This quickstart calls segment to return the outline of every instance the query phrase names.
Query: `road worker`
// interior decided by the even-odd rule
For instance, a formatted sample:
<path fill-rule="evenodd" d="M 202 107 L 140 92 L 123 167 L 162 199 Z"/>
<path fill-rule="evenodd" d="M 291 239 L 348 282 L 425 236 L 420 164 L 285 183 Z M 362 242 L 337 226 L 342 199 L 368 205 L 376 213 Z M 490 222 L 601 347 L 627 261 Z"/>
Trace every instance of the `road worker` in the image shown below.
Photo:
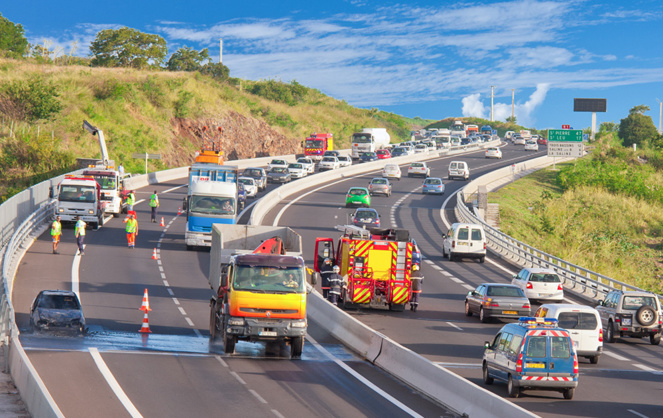
<path fill-rule="evenodd" d="M 331 263 L 331 258 L 325 258 L 323 264 L 320 268 L 321 282 L 321 286 L 323 298 L 328 299 L 329 295 L 330 286 L 329 281 L 329 276 L 333 271 L 333 267 Z"/>
<path fill-rule="evenodd" d="M 77 221 L 75 225 L 75 236 L 77 240 L 78 249 L 79 249 L 78 255 L 84 255 L 84 240 L 86 232 L 86 223 L 77 215 Z"/>
<path fill-rule="evenodd" d="M 53 222 L 51 226 L 51 231 L 53 246 L 53 254 L 60 254 L 57 250 L 58 245 L 60 241 L 61 235 L 61 217 L 57 216 L 55 220 Z"/>
<path fill-rule="evenodd" d="M 152 223 L 156 223 L 157 210 L 158 210 L 159 205 L 159 201 L 157 191 L 155 190 L 153 194 L 152 194 L 150 198 L 149 205 L 151 208 L 151 221 Z"/>
<path fill-rule="evenodd" d="M 332 271 L 332 272 L 329 276 L 329 282 L 330 286 L 329 295 L 329 299 L 331 303 L 337 306 L 338 305 L 338 301 L 341 295 L 341 291 L 343 284 L 343 277 L 339 274 L 340 270 L 339 265 L 334 265 Z"/>
<path fill-rule="evenodd" d="M 410 310 L 415 311 L 415 313 L 417 309 L 419 304 L 419 296 L 422 291 L 422 283 L 424 278 L 421 275 L 420 267 L 418 264 L 414 264 L 412 268 L 411 280 L 412 292 L 412 297 L 410 301 Z"/>
<path fill-rule="evenodd" d="M 128 246 L 131 250 L 135 248 L 135 238 L 138 234 L 138 223 L 133 214 L 129 214 L 127 218 L 122 222 L 126 224 L 125 230 L 127 236 Z"/>
<path fill-rule="evenodd" d="M 130 191 L 126 199 L 126 203 L 128 207 L 127 209 L 128 211 L 132 211 L 134 210 L 133 207 L 135 203 L 135 195 L 133 191 Z"/>

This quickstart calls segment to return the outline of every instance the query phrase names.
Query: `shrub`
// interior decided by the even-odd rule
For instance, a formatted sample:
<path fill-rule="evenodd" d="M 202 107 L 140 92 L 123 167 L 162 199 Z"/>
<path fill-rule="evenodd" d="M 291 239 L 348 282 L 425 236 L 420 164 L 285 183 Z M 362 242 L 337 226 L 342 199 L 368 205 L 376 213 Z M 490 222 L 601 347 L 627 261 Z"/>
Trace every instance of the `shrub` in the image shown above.
<path fill-rule="evenodd" d="M 41 119 L 47 119 L 60 112 L 62 106 L 59 100 L 60 93 L 54 85 L 50 82 L 46 82 L 39 76 L 34 76 L 27 80 L 15 81 L 8 84 L 2 91 L 2 98 L 0 98 L 0 111 L 11 117 L 16 119 L 33 121 Z"/>
<path fill-rule="evenodd" d="M 193 94 L 189 92 L 185 91 L 181 91 L 178 95 L 178 100 L 174 103 L 175 111 L 175 117 L 180 118 L 185 118 L 190 115 L 191 112 L 190 107 L 190 103 L 193 98 Z"/>

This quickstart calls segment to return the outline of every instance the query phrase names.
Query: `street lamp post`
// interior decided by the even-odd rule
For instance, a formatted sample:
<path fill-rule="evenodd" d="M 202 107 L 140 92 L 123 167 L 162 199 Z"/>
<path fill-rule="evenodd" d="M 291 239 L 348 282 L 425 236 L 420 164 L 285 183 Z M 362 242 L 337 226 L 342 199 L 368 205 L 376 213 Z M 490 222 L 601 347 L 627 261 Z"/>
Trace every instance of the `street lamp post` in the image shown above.
<path fill-rule="evenodd" d="M 659 105 L 659 123 L 658 132 L 660 136 L 662 133 L 661 126 L 661 122 L 663 114 L 663 102 L 657 98 L 656 100 L 658 101 Z"/>

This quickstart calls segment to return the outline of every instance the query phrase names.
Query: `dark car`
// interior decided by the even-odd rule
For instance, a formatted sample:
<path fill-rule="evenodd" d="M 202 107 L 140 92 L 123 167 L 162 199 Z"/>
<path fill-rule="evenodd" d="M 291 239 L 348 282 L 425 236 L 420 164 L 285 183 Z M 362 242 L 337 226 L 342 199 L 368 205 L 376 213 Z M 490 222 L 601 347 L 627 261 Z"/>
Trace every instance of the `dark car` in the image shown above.
<path fill-rule="evenodd" d="M 400 156 L 407 155 L 407 152 L 404 148 L 400 147 L 395 147 L 391 152 L 391 156 L 394 157 L 398 157 Z"/>
<path fill-rule="evenodd" d="M 249 167 L 242 172 L 241 177 L 250 177 L 254 179 L 257 185 L 259 192 L 265 189 L 267 185 L 267 176 L 265 171 L 263 168 Z"/>
<path fill-rule="evenodd" d="M 374 152 L 365 152 L 361 154 L 360 159 L 361 162 L 366 162 L 377 161 L 378 159 L 378 157 L 376 153 Z"/>
<path fill-rule="evenodd" d="M 276 183 L 287 183 L 291 181 L 291 175 L 287 167 L 273 167 L 267 174 L 268 181 Z"/>
<path fill-rule="evenodd" d="M 338 157 L 340 156 L 340 152 L 335 150 L 329 150 L 324 152 L 323 157 L 328 156 Z"/>
<path fill-rule="evenodd" d="M 238 184 L 238 207 L 240 211 L 244 209 L 246 204 L 247 194 L 243 184 L 239 183 Z"/>
<path fill-rule="evenodd" d="M 71 291 L 59 290 L 42 290 L 33 301 L 30 312 L 30 327 L 33 331 L 48 330 L 59 330 L 70 331 L 84 334 L 87 330 L 86 323 L 77 294 Z"/>
<path fill-rule="evenodd" d="M 368 208 L 359 208 L 352 216 L 354 226 L 369 228 L 376 228 L 380 227 L 380 217 L 377 210 Z"/>
<path fill-rule="evenodd" d="M 491 318 L 509 318 L 516 319 L 529 316 L 531 309 L 530 301 L 519 287 L 510 284 L 492 283 L 482 283 L 475 290 L 468 292 L 465 301 L 465 312 L 466 316 L 471 316 L 475 313 L 477 313 L 481 322 L 486 322 Z"/>

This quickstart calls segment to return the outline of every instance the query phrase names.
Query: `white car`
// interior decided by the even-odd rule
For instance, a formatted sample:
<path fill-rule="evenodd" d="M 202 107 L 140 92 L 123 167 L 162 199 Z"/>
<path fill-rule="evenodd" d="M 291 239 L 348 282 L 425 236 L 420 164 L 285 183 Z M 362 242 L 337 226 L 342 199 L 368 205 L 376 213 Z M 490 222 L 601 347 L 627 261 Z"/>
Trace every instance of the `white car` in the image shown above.
<path fill-rule="evenodd" d="M 406 152 L 405 156 L 406 155 L 412 155 L 414 154 L 414 150 L 413 146 L 409 145 L 403 145 L 402 148 L 404 148 Z"/>
<path fill-rule="evenodd" d="M 538 145 L 536 141 L 537 140 L 527 140 L 525 144 L 524 149 L 526 151 L 538 151 L 539 149 Z"/>
<path fill-rule="evenodd" d="M 460 138 L 456 137 L 452 137 L 450 141 L 451 147 L 457 147 L 461 146 L 461 142 Z"/>
<path fill-rule="evenodd" d="M 246 192 L 247 197 L 254 197 L 257 195 L 258 191 L 258 187 L 257 183 L 254 178 L 248 177 L 239 177 L 238 179 L 238 183 L 243 184 Z"/>
<path fill-rule="evenodd" d="M 340 163 L 337 157 L 327 156 L 322 158 L 322 159 L 318 165 L 318 170 L 319 172 L 328 170 L 332 170 L 340 168 Z"/>
<path fill-rule="evenodd" d="M 485 154 L 485 158 L 493 158 L 502 159 L 502 152 L 500 148 L 496 147 L 490 147 L 486 149 Z"/>
<path fill-rule="evenodd" d="M 302 178 L 307 176 L 308 172 L 306 168 L 300 163 L 290 163 L 287 168 L 290 173 L 292 178 Z"/>
<path fill-rule="evenodd" d="M 267 172 L 271 171 L 272 168 L 279 167 L 286 168 L 287 170 L 288 165 L 287 161 L 280 159 L 273 159 L 268 165 Z"/>
<path fill-rule="evenodd" d="M 298 163 L 302 164 L 307 171 L 308 174 L 313 174 L 315 171 L 315 164 L 313 160 L 309 158 L 303 157 L 297 159 L 297 163 Z"/>
<path fill-rule="evenodd" d="M 516 145 L 525 145 L 526 143 L 526 139 L 518 134 L 514 134 L 513 139 L 513 144 Z"/>
<path fill-rule="evenodd" d="M 515 285 L 521 288 L 529 300 L 545 300 L 561 302 L 564 297 L 564 293 L 561 279 L 555 271 L 539 268 L 524 268 L 517 275 L 513 277 L 511 284 Z"/>
<path fill-rule="evenodd" d="M 408 168 L 408 177 L 418 176 L 429 177 L 430 175 L 430 169 L 427 164 L 428 163 L 422 162 L 415 162 L 410 164 Z"/>
<path fill-rule="evenodd" d="M 417 144 L 414 148 L 414 152 L 415 154 L 420 153 L 427 153 L 429 150 L 428 146 L 424 144 Z"/>
<path fill-rule="evenodd" d="M 469 180 L 470 172 L 469 167 L 467 163 L 463 161 L 453 161 L 449 163 L 448 174 L 448 179 L 450 180 L 454 178 L 461 178 L 465 180 Z"/>
<path fill-rule="evenodd" d="M 383 169 L 382 172 L 382 177 L 387 178 L 391 178 L 396 179 L 400 182 L 401 176 L 401 171 L 400 167 L 396 164 L 386 164 Z"/>
<path fill-rule="evenodd" d="M 338 159 L 340 163 L 340 167 L 347 167 L 352 165 L 352 158 L 348 155 L 341 155 L 336 158 Z"/>

